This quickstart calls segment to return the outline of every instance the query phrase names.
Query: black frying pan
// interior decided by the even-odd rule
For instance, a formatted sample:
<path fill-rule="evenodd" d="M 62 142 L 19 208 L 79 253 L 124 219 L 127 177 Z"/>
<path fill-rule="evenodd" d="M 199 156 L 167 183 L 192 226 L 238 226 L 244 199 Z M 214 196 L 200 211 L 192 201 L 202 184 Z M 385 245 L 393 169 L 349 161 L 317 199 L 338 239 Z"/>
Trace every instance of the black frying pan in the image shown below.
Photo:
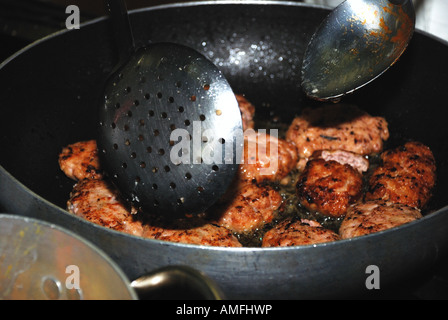
<path fill-rule="evenodd" d="M 382 288 L 415 275 L 431 267 L 448 249 L 448 210 L 446 196 L 448 189 L 448 131 L 446 127 L 447 109 L 441 100 L 448 86 L 448 45 L 420 32 L 416 33 L 403 57 L 383 76 L 346 98 L 344 102 L 353 103 L 372 114 L 384 116 L 389 123 L 391 135 L 386 147 L 393 147 L 413 138 L 430 146 L 437 160 L 438 182 L 431 202 L 423 219 L 398 228 L 359 238 L 318 245 L 283 248 L 218 248 L 172 243 L 138 238 L 99 227 L 65 212 L 66 201 L 73 184 L 59 169 L 57 159 L 61 148 L 70 143 L 96 136 L 96 94 L 117 59 L 110 34 L 109 19 L 102 18 L 83 25 L 80 30 L 64 31 L 32 44 L 0 65 L 0 102 L 3 110 L 0 119 L 0 204 L 4 211 L 43 219 L 66 227 L 95 243 L 112 257 L 131 279 L 157 268 L 174 264 L 185 264 L 203 271 L 215 280 L 229 298 L 307 298 L 340 297 L 344 294 L 365 293 L 366 267 L 373 264 L 380 268 Z M 133 11 L 131 17 L 137 44 L 160 41 L 177 42 L 197 49 L 219 66 L 237 93 L 244 93 L 257 107 L 257 118 L 266 120 L 278 115 L 286 124 L 305 106 L 318 104 L 306 99 L 300 88 L 300 70 L 302 53 L 313 31 L 328 13 L 327 9 L 288 2 L 225 2 L 208 2 L 171 5 Z"/>

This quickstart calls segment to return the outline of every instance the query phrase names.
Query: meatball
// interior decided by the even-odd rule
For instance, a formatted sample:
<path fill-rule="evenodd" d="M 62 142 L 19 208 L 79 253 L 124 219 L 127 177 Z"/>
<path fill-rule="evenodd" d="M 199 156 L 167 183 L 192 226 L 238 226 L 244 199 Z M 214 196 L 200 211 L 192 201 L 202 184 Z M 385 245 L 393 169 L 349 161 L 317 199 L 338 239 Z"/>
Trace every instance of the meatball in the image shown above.
<path fill-rule="evenodd" d="M 254 231 L 267 223 L 272 221 L 277 210 L 281 207 L 283 199 L 279 192 L 266 185 L 261 186 L 255 183 L 245 183 L 241 183 L 236 191 L 230 190 L 217 205 L 208 210 L 207 214 L 218 224 L 238 233 L 242 233 Z"/>
<path fill-rule="evenodd" d="M 244 130 L 249 129 L 253 129 L 254 127 L 254 120 L 253 120 L 255 112 L 255 106 L 247 100 L 244 96 L 240 94 L 235 94 L 241 112 L 242 118 L 243 131 Z"/>
<path fill-rule="evenodd" d="M 362 176 L 358 171 L 348 164 L 342 164 L 334 160 L 326 161 L 323 159 L 312 159 L 307 164 L 304 170 L 300 175 L 296 186 L 298 198 L 302 205 L 311 211 L 316 211 L 324 215 L 332 217 L 339 217 L 345 214 L 349 206 L 358 200 L 362 195 Z"/>
<path fill-rule="evenodd" d="M 408 142 L 402 146 L 384 152 L 381 156 L 383 164 L 375 169 L 369 180 L 369 188 L 365 198 L 368 200 L 380 199 L 403 204 L 421 209 L 427 204 L 431 196 L 432 190 L 436 181 L 436 166 L 434 157 L 430 149 L 421 143 L 417 142 Z"/>
<path fill-rule="evenodd" d="M 328 229 L 322 227 L 319 223 L 312 221 L 312 222 L 305 220 L 298 221 L 284 220 L 278 224 L 272 229 L 266 232 L 262 241 L 262 247 L 294 246 L 299 245 L 305 245 L 328 242 L 339 240 L 340 238 L 338 234 Z"/>
<path fill-rule="evenodd" d="M 163 223 L 151 221 L 144 226 L 143 236 L 147 238 L 173 242 L 210 246 L 231 247 L 241 247 L 242 245 L 229 229 L 209 223 L 201 218 L 191 217 L 176 220 L 169 223 Z"/>
<path fill-rule="evenodd" d="M 239 178 L 243 180 L 254 180 L 258 182 L 267 181 L 279 181 L 288 175 L 296 166 L 298 159 L 297 151 L 294 145 L 272 135 L 257 132 L 257 133 L 245 135 L 244 144 L 244 155 L 243 162 L 240 166 Z"/>
<path fill-rule="evenodd" d="M 75 184 L 67 204 L 68 211 L 80 217 L 99 225 L 118 231 L 128 233 L 134 235 L 141 236 L 143 232 L 143 226 L 137 215 L 131 214 L 132 210 L 120 197 L 119 193 L 114 187 L 103 180 L 97 179 L 84 179 Z"/>
<path fill-rule="evenodd" d="M 327 161 L 332 160 L 336 161 L 342 164 L 348 164 L 358 170 L 361 174 L 367 171 L 369 167 L 369 161 L 366 157 L 349 151 L 339 150 L 320 150 L 314 152 L 311 159 L 317 158 L 321 158 Z"/>
<path fill-rule="evenodd" d="M 347 214 L 340 225 L 339 232 L 341 239 L 346 239 L 369 234 L 385 230 L 402 225 L 409 222 L 413 221 L 422 217 L 421 213 L 418 209 L 401 204 L 388 202 L 383 200 L 372 200 L 352 205 L 348 210 Z"/>
<path fill-rule="evenodd" d="M 374 117 L 354 106 L 342 104 L 328 105 L 317 108 L 310 108 L 304 109 L 302 115 L 293 120 L 286 134 L 286 140 L 294 143 L 298 149 L 300 159 L 299 168 L 302 170 L 306 163 L 313 153 L 318 150 L 341 150 L 350 151 L 362 155 L 367 155 L 381 152 L 383 148 L 383 142 L 389 138 L 388 124 L 384 118 L 380 117 Z"/>
<path fill-rule="evenodd" d="M 102 177 L 102 173 L 99 160 L 96 140 L 90 140 L 73 143 L 63 148 L 59 156 L 59 166 L 66 176 L 76 181 L 84 179 L 97 179 Z"/>

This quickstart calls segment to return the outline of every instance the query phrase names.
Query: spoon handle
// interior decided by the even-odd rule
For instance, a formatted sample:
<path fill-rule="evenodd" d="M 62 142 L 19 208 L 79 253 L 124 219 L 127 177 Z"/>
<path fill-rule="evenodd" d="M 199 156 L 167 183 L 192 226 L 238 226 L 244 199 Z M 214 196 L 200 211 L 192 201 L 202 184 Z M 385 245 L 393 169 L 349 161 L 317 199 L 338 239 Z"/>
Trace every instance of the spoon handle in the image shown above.
<path fill-rule="evenodd" d="M 402 5 L 406 3 L 408 1 L 412 1 L 410 0 L 389 0 L 389 2 L 395 5 Z"/>
<path fill-rule="evenodd" d="M 117 44 L 119 55 L 120 61 L 123 62 L 127 60 L 135 51 L 135 44 L 133 35 L 129 19 L 127 8 L 124 0 L 107 0 L 106 5 L 107 5 L 107 9 L 112 19 L 115 40 Z"/>

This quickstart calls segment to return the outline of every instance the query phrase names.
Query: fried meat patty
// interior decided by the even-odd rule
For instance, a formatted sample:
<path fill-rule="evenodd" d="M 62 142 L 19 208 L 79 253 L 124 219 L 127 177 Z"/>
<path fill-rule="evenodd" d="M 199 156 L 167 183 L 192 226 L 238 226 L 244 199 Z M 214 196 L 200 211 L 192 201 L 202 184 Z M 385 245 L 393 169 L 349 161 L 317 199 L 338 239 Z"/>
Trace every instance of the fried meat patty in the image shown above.
<path fill-rule="evenodd" d="M 203 219 L 192 217 L 194 218 L 186 218 L 165 224 L 158 222 L 150 222 L 144 225 L 144 229 L 143 236 L 147 238 L 182 243 L 211 246 L 232 247 L 242 247 L 242 245 L 229 229 L 209 222 Z"/>
<path fill-rule="evenodd" d="M 333 160 L 338 162 L 342 164 L 348 164 L 358 170 L 361 174 L 367 171 L 369 167 L 369 161 L 366 157 L 349 151 L 341 150 L 318 150 L 313 153 L 311 159 L 320 158 L 324 159 L 326 161 Z"/>
<path fill-rule="evenodd" d="M 68 211 L 79 217 L 81 217 L 96 224 L 115 230 L 138 236 L 142 236 L 143 232 L 143 226 L 137 215 L 131 213 L 131 209 L 120 197 L 118 191 L 104 180 L 100 179 L 84 179 L 75 184 L 67 204 Z"/>
<path fill-rule="evenodd" d="M 335 217 L 339 217 L 345 214 L 348 207 L 362 197 L 362 176 L 358 171 L 348 164 L 342 164 L 333 160 L 326 161 L 321 158 L 309 160 L 304 170 L 300 175 L 296 185 L 297 195 L 301 204 L 311 211 L 316 211 L 327 216 Z"/>
<path fill-rule="evenodd" d="M 305 245 L 328 242 L 339 240 L 340 238 L 338 234 L 328 229 L 324 228 L 318 223 L 314 221 L 308 221 L 304 220 L 298 221 L 284 220 L 268 231 L 265 234 L 262 241 L 262 247 L 294 246 L 299 245 Z"/>
<path fill-rule="evenodd" d="M 365 202 L 354 204 L 349 209 L 339 228 L 339 234 L 342 239 L 346 239 L 356 237 L 373 233 L 396 227 L 423 217 L 418 209 L 401 204 L 389 202 L 382 200 L 371 200 Z"/>
<path fill-rule="evenodd" d="M 254 180 L 258 182 L 267 181 L 279 181 L 288 175 L 290 171 L 295 168 L 298 160 L 298 156 L 296 148 L 293 144 L 289 143 L 284 140 L 265 133 L 257 133 L 245 135 L 244 144 L 244 160 L 239 169 L 239 173 L 240 179 L 249 181 Z"/>
<path fill-rule="evenodd" d="M 383 164 L 375 169 L 369 180 L 369 189 L 365 197 L 367 200 L 378 199 L 387 200 L 391 202 L 400 203 L 421 209 L 426 205 L 430 198 L 432 190 L 436 182 L 436 165 L 434 157 L 430 149 L 425 145 L 419 142 L 408 142 L 402 146 L 384 152 L 381 156 Z"/>
<path fill-rule="evenodd" d="M 225 227 L 235 232 L 240 233 L 250 232 L 255 230 L 272 221 L 276 211 L 281 207 L 283 199 L 279 192 L 266 185 L 260 185 L 250 182 L 241 182 L 236 191 L 230 189 L 231 195 L 225 195 L 224 199 L 215 206 L 209 209 L 207 213 L 211 219 L 215 220 L 217 224 Z"/>
<path fill-rule="evenodd" d="M 59 156 L 59 166 L 66 176 L 76 181 L 84 179 L 98 179 L 102 177 L 102 173 L 99 161 L 97 146 L 96 140 L 89 140 L 87 141 L 82 141 L 71 144 L 63 148 Z"/>
<path fill-rule="evenodd" d="M 244 97 L 244 95 L 239 94 L 235 94 L 239 106 L 242 118 L 243 131 L 244 130 L 248 129 L 252 129 L 254 128 L 254 124 L 255 106 Z"/>
<path fill-rule="evenodd" d="M 329 105 L 317 108 L 310 108 L 304 109 L 301 115 L 293 119 L 291 124 L 286 133 L 286 140 L 292 142 L 296 145 L 300 159 L 299 166 L 301 170 L 314 152 L 318 150 L 343 150 L 362 155 L 367 155 L 381 152 L 383 148 L 383 142 L 389 138 L 388 124 L 384 118 L 371 116 L 366 112 L 361 110 L 355 106 L 343 104 Z"/>

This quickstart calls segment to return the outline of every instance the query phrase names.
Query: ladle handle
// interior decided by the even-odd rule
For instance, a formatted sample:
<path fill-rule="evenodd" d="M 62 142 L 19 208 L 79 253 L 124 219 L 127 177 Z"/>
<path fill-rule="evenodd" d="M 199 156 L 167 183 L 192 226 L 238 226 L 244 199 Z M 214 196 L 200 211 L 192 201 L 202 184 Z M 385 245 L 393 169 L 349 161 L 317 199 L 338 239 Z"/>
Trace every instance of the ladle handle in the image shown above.
<path fill-rule="evenodd" d="M 121 62 L 125 61 L 134 53 L 135 49 L 135 44 L 127 9 L 126 4 L 124 0 L 107 0 L 106 3 L 107 9 L 112 19 L 115 40 L 119 51 L 119 57 Z"/>
<path fill-rule="evenodd" d="M 410 0 L 389 0 L 389 2 L 395 5 L 402 5 L 408 1 L 412 1 Z"/>
<path fill-rule="evenodd" d="M 224 294 L 214 281 L 201 272 L 186 266 L 174 266 L 163 267 L 141 277 L 131 282 L 131 286 L 142 300 L 167 299 L 176 299 L 180 300 L 187 299 L 225 300 Z"/>

